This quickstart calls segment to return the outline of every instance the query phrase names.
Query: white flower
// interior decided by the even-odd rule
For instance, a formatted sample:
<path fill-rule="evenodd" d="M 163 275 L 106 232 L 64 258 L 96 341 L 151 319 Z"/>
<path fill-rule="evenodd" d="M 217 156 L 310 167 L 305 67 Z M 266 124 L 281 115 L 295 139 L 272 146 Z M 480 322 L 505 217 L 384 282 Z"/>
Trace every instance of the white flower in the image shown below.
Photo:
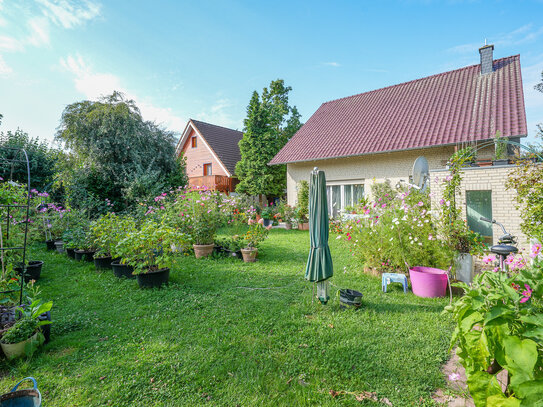
<path fill-rule="evenodd" d="M 389 240 L 389 241 L 393 241 L 393 237 L 392 236 Z"/>
<path fill-rule="evenodd" d="M 336 237 L 336 240 L 341 238 L 343 236 L 339 235 Z"/>

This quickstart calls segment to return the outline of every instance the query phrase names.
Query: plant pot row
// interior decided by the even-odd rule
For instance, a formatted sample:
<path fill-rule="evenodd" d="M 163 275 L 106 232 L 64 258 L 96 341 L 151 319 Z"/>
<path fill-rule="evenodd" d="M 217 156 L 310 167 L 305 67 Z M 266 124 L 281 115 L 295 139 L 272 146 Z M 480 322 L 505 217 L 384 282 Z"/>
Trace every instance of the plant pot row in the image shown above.
<path fill-rule="evenodd" d="M 221 247 L 217 247 L 213 244 L 207 245 L 198 245 L 194 244 L 193 246 L 195 254 L 196 259 L 207 257 L 211 255 L 215 249 L 219 252 L 225 252 L 232 256 L 239 258 L 241 254 L 241 256 L 245 262 L 255 262 L 258 251 L 256 248 L 243 248 L 239 251 L 232 251 Z"/>
<path fill-rule="evenodd" d="M 122 264 L 120 259 L 114 259 L 110 256 L 98 257 L 94 256 L 96 252 L 91 250 L 81 250 L 69 248 L 66 248 L 65 253 L 69 257 L 79 261 L 84 260 L 89 262 L 93 261 L 97 270 L 108 270 L 112 269 L 115 276 L 121 278 L 136 279 L 140 287 L 145 288 L 159 287 L 168 282 L 169 280 L 170 269 L 166 268 L 139 274 L 133 274 L 133 267 L 125 264 Z"/>

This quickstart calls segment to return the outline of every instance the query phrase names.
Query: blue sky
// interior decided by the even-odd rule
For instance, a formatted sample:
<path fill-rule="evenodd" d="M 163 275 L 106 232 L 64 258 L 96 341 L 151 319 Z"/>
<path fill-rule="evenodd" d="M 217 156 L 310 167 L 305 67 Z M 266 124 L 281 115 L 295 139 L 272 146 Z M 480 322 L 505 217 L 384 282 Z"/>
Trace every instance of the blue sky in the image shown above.
<path fill-rule="evenodd" d="M 67 104 L 120 90 L 136 100 L 145 119 L 158 121 L 170 130 L 181 132 L 189 117 L 241 130 L 247 104 L 253 90 L 259 91 L 273 79 L 282 78 L 292 87 L 291 103 L 297 105 L 305 122 L 322 102 L 478 63 L 478 48 L 486 41 L 495 45 L 495 59 L 520 53 L 529 132 L 533 140 L 537 123 L 543 122 L 543 94 L 533 90 L 543 70 L 543 1 L 537 1 L 318 1 L 281 1 L 265 2 L 235 1 L 43 0 L 0 0 L 0 113 L 5 116 L 0 130 L 20 128 L 43 139 L 52 140 L 63 109 Z"/>

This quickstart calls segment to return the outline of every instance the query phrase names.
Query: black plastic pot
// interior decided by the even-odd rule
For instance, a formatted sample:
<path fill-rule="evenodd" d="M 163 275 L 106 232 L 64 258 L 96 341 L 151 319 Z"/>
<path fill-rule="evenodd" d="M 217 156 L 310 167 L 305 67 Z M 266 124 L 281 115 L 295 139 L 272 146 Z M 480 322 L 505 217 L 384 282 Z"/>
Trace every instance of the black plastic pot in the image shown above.
<path fill-rule="evenodd" d="M 121 264 L 119 259 L 114 261 L 112 261 L 111 266 L 113 270 L 114 275 L 119 278 L 127 278 L 132 279 L 136 278 L 136 276 L 132 274 L 133 270 L 133 267 L 125 264 Z"/>
<path fill-rule="evenodd" d="M 78 260 L 85 260 L 91 262 L 93 261 L 93 256 L 95 252 L 96 251 L 82 250 L 77 249 L 74 251 L 75 255 L 75 259 Z"/>
<path fill-rule="evenodd" d="M 110 256 L 107 256 L 103 257 L 94 257 L 94 264 L 97 270 L 107 270 L 111 269 L 112 257 Z"/>
<path fill-rule="evenodd" d="M 269 219 L 263 219 L 263 226 L 266 227 L 267 227 L 273 224 L 273 220 Z"/>
<path fill-rule="evenodd" d="M 52 250 L 56 250 L 55 241 L 56 240 L 47 240 L 45 241 L 47 250 L 54 251 Z"/>
<path fill-rule="evenodd" d="M 35 280 L 37 281 L 40 277 L 43 264 L 43 261 L 29 261 L 26 268 L 25 277 L 25 282 L 28 282 L 27 283 L 31 280 Z M 20 275 L 22 272 L 22 266 L 18 266 L 14 268 Z"/>
<path fill-rule="evenodd" d="M 496 160 L 493 160 L 492 162 L 493 166 L 501 166 L 508 165 L 509 163 L 509 159 L 500 159 Z"/>
<path fill-rule="evenodd" d="M 51 329 L 51 324 L 47 324 L 47 325 L 40 326 L 45 339 L 45 343 L 49 343 L 50 339 Z M 44 321 L 51 321 L 51 316 L 50 311 L 47 311 L 39 316 L 37 320 Z"/>
<path fill-rule="evenodd" d="M 71 248 L 66 248 L 66 252 L 67 256 L 71 258 L 75 258 L 75 249 Z"/>
<path fill-rule="evenodd" d="M 152 271 L 136 275 L 137 281 L 140 288 L 155 288 L 159 287 L 168 282 L 169 278 L 170 268 L 164 268 L 156 271 Z"/>
<path fill-rule="evenodd" d="M 357 308 L 361 306 L 362 302 L 362 293 L 355 290 L 347 289 L 340 289 L 340 306 L 344 308 L 349 307 L 353 307 Z"/>

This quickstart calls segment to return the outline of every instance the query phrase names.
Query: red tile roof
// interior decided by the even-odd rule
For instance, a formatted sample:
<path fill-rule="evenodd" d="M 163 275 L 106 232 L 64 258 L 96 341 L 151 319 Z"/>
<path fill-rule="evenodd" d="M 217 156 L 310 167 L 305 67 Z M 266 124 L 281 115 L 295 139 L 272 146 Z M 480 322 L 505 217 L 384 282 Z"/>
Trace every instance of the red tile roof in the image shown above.
<path fill-rule="evenodd" d="M 519 55 L 494 60 L 494 72 L 481 76 L 479 64 L 360 94 L 324 103 L 319 108 L 272 160 L 269 164 L 279 164 L 404 150 L 491 139 L 499 129 L 504 137 L 522 137 L 527 135 L 527 130 Z"/>

